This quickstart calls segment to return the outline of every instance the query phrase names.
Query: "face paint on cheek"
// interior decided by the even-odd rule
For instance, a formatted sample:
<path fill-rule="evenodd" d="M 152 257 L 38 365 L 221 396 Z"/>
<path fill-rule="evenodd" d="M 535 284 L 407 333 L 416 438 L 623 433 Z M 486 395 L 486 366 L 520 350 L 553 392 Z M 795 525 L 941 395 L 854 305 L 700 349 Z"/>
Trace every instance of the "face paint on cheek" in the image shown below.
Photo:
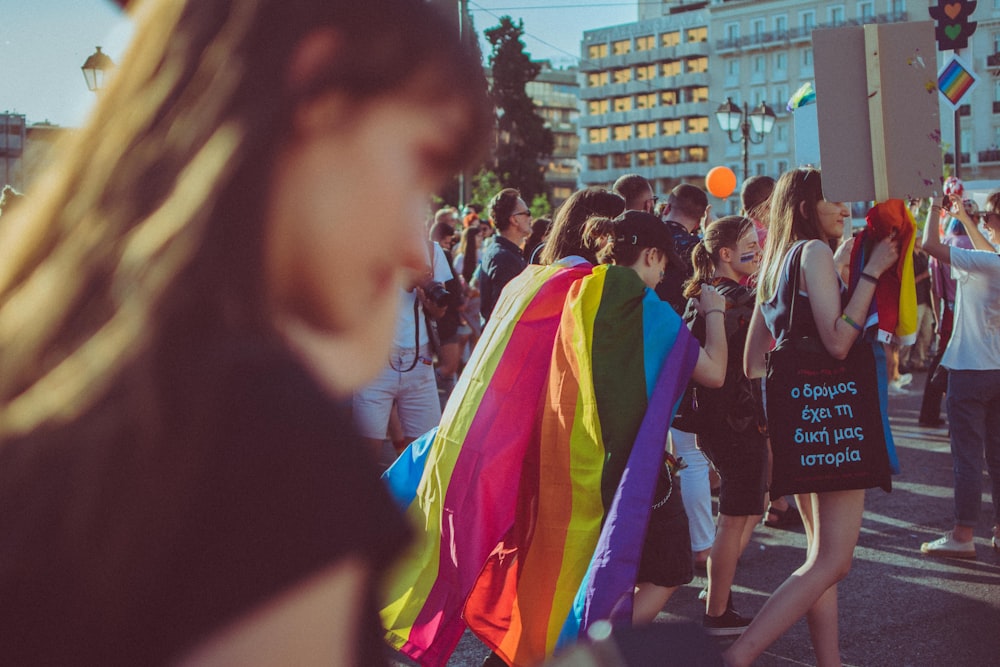
<path fill-rule="evenodd" d="M 739 263 L 747 263 L 755 260 L 758 253 L 754 252 L 744 254 L 739 257 Z"/>

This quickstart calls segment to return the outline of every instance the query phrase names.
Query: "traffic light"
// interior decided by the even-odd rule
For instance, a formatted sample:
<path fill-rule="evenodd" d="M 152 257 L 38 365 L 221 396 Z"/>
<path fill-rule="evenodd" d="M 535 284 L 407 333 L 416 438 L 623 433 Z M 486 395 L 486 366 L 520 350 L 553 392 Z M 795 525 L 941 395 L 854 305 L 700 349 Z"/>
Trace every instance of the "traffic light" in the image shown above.
<path fill-rule="evenodd" d="M 940 50 L 957 50 L 968 47 L 968 39 L 975 31 L 977 23 L 968 20 L 977 6 L 977 0 L 937 0 L 937 5 L 929 7 L 929 15 L 936 20 L 936 39 Z"/>

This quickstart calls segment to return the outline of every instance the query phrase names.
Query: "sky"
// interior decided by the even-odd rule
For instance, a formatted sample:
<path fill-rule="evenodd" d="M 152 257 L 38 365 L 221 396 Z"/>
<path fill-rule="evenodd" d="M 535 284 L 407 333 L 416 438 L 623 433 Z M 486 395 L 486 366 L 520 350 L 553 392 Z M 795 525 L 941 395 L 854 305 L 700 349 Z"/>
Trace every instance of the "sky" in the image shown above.
<path fill-rule="evenodd" d="M 29 123 L 47 121 L 67 128 L 81 125 L 94 100 L 94 94 L 87 90 L 80 67 L 98 45 L 115 63 L 120 61 L 131 32 L 129 20 L 111 0 L 0 0 L 0 110 L 25 114 Z M 536 60 L 551 60 L 557 68 L 575 64 L 579 57 L 582 34 L 586 30 L 637 21 L 637 0 L 468 0 L 470 14 L 479 33 L 498 24 L 500 17 L 507 15 L 524 23 L 526 51 Z M 482 39 L 484 54 L 489 52 L 488 44 Z"/>

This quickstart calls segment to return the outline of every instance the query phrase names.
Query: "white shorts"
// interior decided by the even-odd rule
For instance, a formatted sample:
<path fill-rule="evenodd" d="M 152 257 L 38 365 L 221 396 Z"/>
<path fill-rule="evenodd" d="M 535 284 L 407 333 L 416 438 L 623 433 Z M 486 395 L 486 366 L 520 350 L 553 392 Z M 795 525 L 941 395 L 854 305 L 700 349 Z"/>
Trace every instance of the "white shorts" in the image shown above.
<path fill-rule="evenodd" d="M 394 348 L 390 354 L 390 361 L 376 379 L 366 387 L 356 392 L 353 398 L 353 411 L 356 427 L 362 437 L 378 440 L 386 439 L 390 410 L 395 401 L 404 436 L 408 438 L 418 437 L 439 424 L 441 417 L 441 410 L 431 353 L 428 346 L 422 346 L 418 356 L 414 348 Z M 407 371 L 413 363 L 415 355 L 419 357 L 412 369 Z"/>

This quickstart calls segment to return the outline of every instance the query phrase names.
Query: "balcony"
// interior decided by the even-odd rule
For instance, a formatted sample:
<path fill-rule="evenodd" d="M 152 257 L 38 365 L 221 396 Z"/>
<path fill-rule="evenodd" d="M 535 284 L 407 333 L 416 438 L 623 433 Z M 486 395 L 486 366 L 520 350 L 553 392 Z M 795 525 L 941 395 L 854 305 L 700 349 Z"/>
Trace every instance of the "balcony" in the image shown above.
<path fill-rule="evenodd" d="M 1000 53 L 995 53 L 986 57 L 986 67 L 991 70 L 1000 68 Z"/>
<path fill-rule="evenodd" d="M 945 153 L 943 160 L 945 164 L 954 164 L 954 153 Z M 962 164 L 969 164 L 971 161 L 970 154 L 962 152 L 961 155 L 961 160 Z"/>
<path fill-rule="evenodd" d="M 800 26 L 780 31 L 762 32 L 740 37 L 724 38 L 716 41 L 716 51 L 720 53 L 737 50 L 746 49 L 750 50 L 783 47 L 794 41 L 810 40 L 813 29 L 880 23 L 892 23 L 908 21 L 908 14 L 904 12 L 896 12 L 840 21 L 823 23 L 813 26 Z"/>
<path fill-rule="evenodd" d="M 978 152 L 978 161 L 981 163 L 1000 163 L 1000 149 L 994 148 Z"/>

